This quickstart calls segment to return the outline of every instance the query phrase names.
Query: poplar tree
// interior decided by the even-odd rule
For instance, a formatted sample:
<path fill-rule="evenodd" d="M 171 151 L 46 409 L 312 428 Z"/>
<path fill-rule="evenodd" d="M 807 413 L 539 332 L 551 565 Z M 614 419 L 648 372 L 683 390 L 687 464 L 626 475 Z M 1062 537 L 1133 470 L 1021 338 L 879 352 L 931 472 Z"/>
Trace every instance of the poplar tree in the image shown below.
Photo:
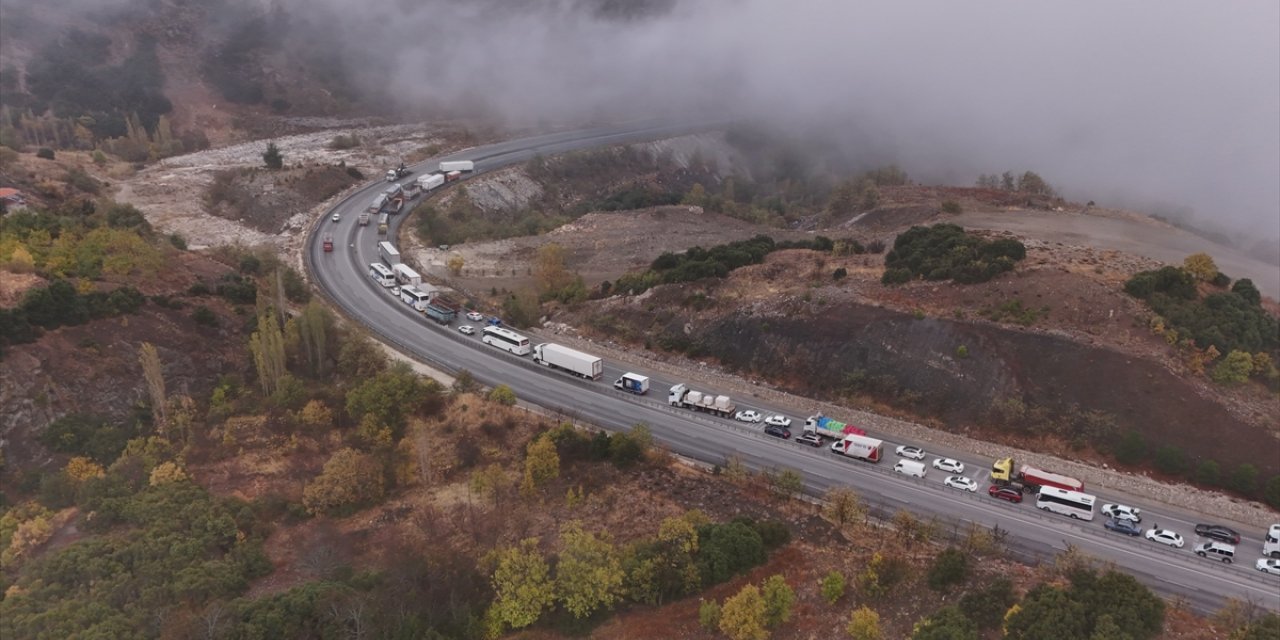
<path fill-rule="evenodd" d="M 143 342 L 139 351 L 139 361 L 141 365 L 151 400 L 153 417 L 157 431 L 163 433 L 167 425 L 167 401 L 165 385 L 161 363 L 156 348 L 151 343 Z"/>

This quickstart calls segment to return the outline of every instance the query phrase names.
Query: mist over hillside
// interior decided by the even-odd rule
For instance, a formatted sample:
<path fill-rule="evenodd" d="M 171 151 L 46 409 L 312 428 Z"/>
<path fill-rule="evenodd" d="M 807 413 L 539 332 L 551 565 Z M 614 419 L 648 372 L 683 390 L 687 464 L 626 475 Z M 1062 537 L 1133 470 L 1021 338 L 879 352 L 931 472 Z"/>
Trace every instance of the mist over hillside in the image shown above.
<path fill-rule="evenodd" d="M 424 116 L 447 114 L 509 125 L 559 124 L 655 115 L 708 114 L 752 118 L 802 136 L 818 136 L 838 148 L 853 167 L 898 163 L 920 181 L 969 184 L 981 173 L 1034 169 L 1069 198 L 1149 211 L 1224 233 L 1238 242 L 1277 242 L 1280 228 L 1280 5 L 1268 1 L 1214 4 L 1184 2 L 1074 3 L 1063 5 L 847 2 L 815 0 L 797 5 L 754 0 L 622 2 L 618 0 L 482 0 L 467 3 L 324 0 L 218 0 L 206 6 L 200 37 L 208 41 L 204 54 L 222 60 L 221 88 L 251 102 L 272 79 L 304 71 L 348 103 Z M 86 0 L 84 10 L 114 15 L 189 6 L 173 0 Z M 5 0 L 6 14 L 40 14 L 29 1 Z"/>

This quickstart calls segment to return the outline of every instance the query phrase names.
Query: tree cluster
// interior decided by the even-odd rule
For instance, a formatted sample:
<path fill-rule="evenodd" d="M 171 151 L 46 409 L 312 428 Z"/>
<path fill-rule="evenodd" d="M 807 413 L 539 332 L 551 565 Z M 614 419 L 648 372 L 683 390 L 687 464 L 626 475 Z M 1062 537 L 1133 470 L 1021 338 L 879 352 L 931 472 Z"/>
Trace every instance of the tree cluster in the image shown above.
<path fill-rule="evenodd" d="M 1124 288 L 1128 294 L 1142 300 L 1163 319 L 1163 323 L 1177 332 L 1170 342 L 1177 343 L 1183 337 L 1192 339 L 1199 348 L 1214 347 L 1219 354 L 1240 351 L 1251 353 L 1280 351 L 1280 326 L 1275 317 L 1262 308 L 1260 292 L 1249 278 L 1235 281 L 1229 290 L 1214 291 L 1202 297 L 1196 284 L 1198 278 L 1185 268 L 1167 266 L 1160 269 L 1140 272 L 1127 281 Z"/>
<path fill-rule="evenodd" d="M 1007 171 L 1002 174 L 981 174 L 977 180 L 976 187 L 981 188 L 1052 197 L 1056 197 L 1057 193 L 1043 178 L 1034 172 L 1027 171 L 1020 175 L 1016 175 L 1011 171 Z"/>
<path fill-rule="evenodd" d="M 899 284 L 918 278 L 934 281 L 949 280 L 964 284 L 985 282 L 997 275 L 1012 270 L 1017 262 L 1026 257 L 1026 247 L 1017 240 L 1006 238 L 989 241 L 967 234 L 962 227 L 951 224 L 938 224 L 931 226 L 914 226 L 896 238 L 893 249 L 884 257 L 886 270 L 881 281 L 886 284 Z"/>
<path fill-rule="evenodd" d="M 759 235 L 751 239 L 715 246 L 709 249 L 694 246 L 682 254 L 664 253 L 652 262 L 649 269 L 643 272 L 624 274 L 612 287 L 613 291 L 636 295 L 656 285 L 693 281 L 709 278 L 723 278 L 736 268 L 761 263 L 768 254 L 781 249 L 808 249 L 826 252 L 832 251 L 836 243 L 821 235 L 810 241 L 792 241 L 778 242 L 765 235 Z"/>
<path fill-rule="evenodd" d="M 49 285 L 28 290 L 17 307 L 10 309 L 0 309 L 0 357 L 4 346 L 31 342 L 37 339 L 42 330 L 51 330 L 63 326 L 79 325 L 94 319 L 108 318 L 136 313 L 145 303 L 145 297 L 135 289 L 127 286 L 104 292 L 77 293 L 75 287 L 65 280 L 56 280 Z"/>

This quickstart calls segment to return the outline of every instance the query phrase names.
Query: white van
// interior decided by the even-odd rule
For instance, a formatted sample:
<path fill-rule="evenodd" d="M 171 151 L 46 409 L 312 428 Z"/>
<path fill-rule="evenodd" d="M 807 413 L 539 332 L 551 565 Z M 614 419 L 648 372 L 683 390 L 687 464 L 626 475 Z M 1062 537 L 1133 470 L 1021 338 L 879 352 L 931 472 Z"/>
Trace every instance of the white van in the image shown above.
<path fill-rule="evenodd" d="M 921 461 L 907 460 L 899 460 L 894 467 L 894 471 L 903 474 L 919 478 L 925 478 L 927 471 L 925 466 Z"/>

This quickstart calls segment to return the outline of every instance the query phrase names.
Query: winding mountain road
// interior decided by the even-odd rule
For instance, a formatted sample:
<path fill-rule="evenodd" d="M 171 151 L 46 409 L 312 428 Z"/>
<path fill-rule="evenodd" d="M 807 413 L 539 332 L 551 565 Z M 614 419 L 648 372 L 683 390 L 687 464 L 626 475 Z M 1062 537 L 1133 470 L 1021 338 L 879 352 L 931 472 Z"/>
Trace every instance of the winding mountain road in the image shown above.
<path fill-rule="evenodd" d="M 980 489 L 976 494 L 943 487 L 946 474 L 933 468 L 924 479 L 912 479 L 892 472 L 894 444 L 885 443 L 886 460 L 876 465 L 839 457 L 823 447 L 818 449 L 764 435 L 760 427 L 673 408 L 666 403 L 666 390 L 677 381 L 644 369 L 627 368 L 652 378 L 650 394 L 640 397 L 613 390 L 612 382 L 625 370 L 608 361 L 600 381 L 584 381 L 480 343 L 479 336 L 464 336 L 453 327 L 442 327 L 391 296 L 367 276 L 369 263 L 378 261 L 376 224 L 358 226 L 357 215 L 388 183 L 371 183 L 342 200 L 316 224 L 304 248 L 304 262 L 319 290 L 350 319 L 367 327 L 373 335 L 412 357 L 449 371 L 467 370 L 483 384 L 508 384 L 521 400 L 613 430 L 625 430 L 637 423 L 649 424 L 655 438 L 676 454 L 718 465 L 735 453 L 752 469 L 788 468 L 802 472 L 808 492 L 819 495 L 833 485 L 851 485 L 873 508 L 887 514 L 905 507 L 922 517 L 937 517 L 950 531 L 965 532 L 971 524 L 1009 531 L 1010 551 L 1028 561 L 1042 561 L 1070 546 L 1123 568 L 1164 596 L 1182 598 L 1202 613 L 1218 609 L 1231 597 L 1280 611 L 1280 576 L 1263 575 L 1252 568 L 1261 551 L 1261 532 L 1244 531 L 1235 564 L 1227 565 L 1193 555 L 1193 525 L 1214 518 L 1142 503 L 1120 495 L 1098 495 L 1099 502 L 1118 502 L 1143 508 L 1144 525 L 1154 522 L 1182 533 L 1187 547 L 1175 550 L 1140 538 L 1130 538 L 1104 530 L 1100 520 L 1080 522 L 1035 510 L 1033 496 L 1019 506 L 991 499 Z M 447 160 L 474 160 L 477 174 L 531 159 L 581 149 L 667 138 L 707 128 L 709 123 L 639 122 L 525 138 L 471 149 L 415 165 L 411 179 Z M 967 475 L 985 487 L 991 461 L 977 460 L 954 451 L 929 451 L 931 458 L 938 454 L 964 461 Z M 769 414 L 786 412 L 766 404 L 750 402 L 745 406 Z M 320 238 L 332 233 L 336 244 L 334 252 L 323 252 Z M 407 215 L 392 216 L 392 237 Z M 792 431 L 799 432 L 805 417 L 793 415 Z M 341 213 L 340 223 L 329 222 L 333 212 Z"/>

